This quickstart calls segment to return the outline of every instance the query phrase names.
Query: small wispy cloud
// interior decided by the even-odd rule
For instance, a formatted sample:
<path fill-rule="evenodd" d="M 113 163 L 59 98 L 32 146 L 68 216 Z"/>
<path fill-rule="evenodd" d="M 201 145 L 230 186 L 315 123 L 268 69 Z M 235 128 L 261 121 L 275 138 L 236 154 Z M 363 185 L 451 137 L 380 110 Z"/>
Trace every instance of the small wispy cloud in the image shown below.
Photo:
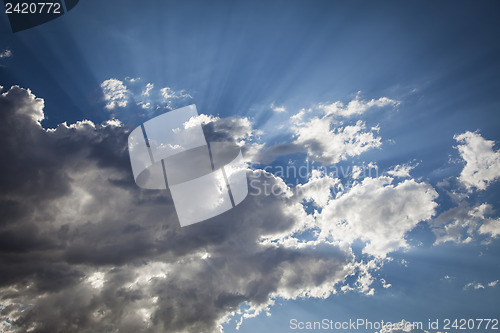
<path fill-rule="evenodd" d="M 148 96 L 150 95 L 150 91 L 154 88 L 154 84 L 152 83 L 148 83 L 142 93 L 142 96 Z"/>
<path fill-rule="evenodd" d="M 175 91 L 169 87 L 165 87 L 160 90 L 160 91 L 164 101 L 167 101 L 172 99 L 187 98 L 191 98 L 193 97 L 184 90 L 179 91 Z"/>
<path fill-rule="evenodd" d="M 3 50 L 0 54 L 0 58 L 7 58 L 12 57 L 13 54 L 11 50 L 10 49 L 7 49 Z"/>
<path fill-rule="evenodd" d="M 464 286 L 464 290 L 471 289 L 477 290 L 480 289 L 485 289 L 484 285 L 480 283 L 476 282 L 472 282 L 470 283 L 469 283 Z"/>
<path fill-rule="evenodd" d="M 378 99 L 362 100 L 358 96 L 352 100 L 346 105 L 339 101 L 337 101 L 331 104 L 319 104 L 318 108 L 324 111 L 326 115 L 338 116 L 343 117 L 348 117 L 354 115 L 358 115 L 362 114 L 369 109 L 373 107 L 397 106 L 401 102 L 386 97 L 382 97 Z"/>
<path fill-rule="evenodd" d="M 491 288 L 496 286 L 499 282 L 499 280 L 495 280 L 486 284 L 479 283 L 475 281 L 467 284 L 464 286 L 464 290 L 471 289 L 477 290 L 482 289 L 486 289 L 486 287 L 487 287 Z"/>
<path fill-rule="evenodd" d="M 400 165 L 397 165 L 387 172 L 390 176 L 404 178 L 410 177 L 410 171 L 415 168 L 418 164 L 414 165 L 408 164 L 404 164 Z"/>
<path fill-rule="evenodd" d="M 286 112 L 286 108 L 283 106 L 276 106 L 273 102 L 270 106 L 271 110 L 275 112 L 282 113 L 282 112 Z"/>

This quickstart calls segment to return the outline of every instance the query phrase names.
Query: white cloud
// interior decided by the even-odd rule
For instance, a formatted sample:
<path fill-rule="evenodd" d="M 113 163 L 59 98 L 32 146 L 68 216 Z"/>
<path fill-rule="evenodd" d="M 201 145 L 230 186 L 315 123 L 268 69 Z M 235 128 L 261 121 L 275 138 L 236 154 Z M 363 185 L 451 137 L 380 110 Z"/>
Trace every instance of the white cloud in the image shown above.
<path fill-rule="evenodd" d="M 472 289 L 476 290 L 481 289 L 485 289 L 484 285 L 480 283 L 476 282 L 473 282 L 469 283 L 464 286 L 464 290 L 468 289 Z"/>
<path fill-rule="evenodd" d="M 491 288 L 496 287 L 496 286 L 499 282 L 499 280 L 495 280 L 485 284 L 474 281 L 475 282 L 468 283 L 464 286 L 464 290 L 471 289 L 477 290 L 482 289 L 486 289 L 487 287 Z"/>
<path fill-rule="evenodd" d="M 489 218 L 490 219 L 485 219 L 478 231 L 482 234 L 487 234 L 494 238 L 498 237 L 500 234 L 500 218 L 495 219 Z"/>
<path fill-rule="evenodd" d="M 150 91 L 154 88 L 154 84 L 150 83 L 148 83 L 142 93 L 142 96 L 148 96 L 150 95 Z"/>
<path fill-rule="evenodd" d="M 387 283 L 385 279 L 381 279 L 380 281 L 382 284 L 383 288 L 387 289 L 392 287 L 392 284 Z"/>
<path fill-rule="evenodd" d="M 172 109 L 178 107 L 179 102 L 183 103 L 185 99 L 192 98 L 185 90 L 175 91 L 169 87 L 165 87 L 160 90 L 159 94 L 155 92 L 155 85 L 152 83 L 147 83 L 145 86 L 140 84 L 140 78 L 131 78 L 127 77 L 123 81 L 113 78 L 106 80 L 100 84 L 106 103 L 106 109 L 111 110 L 118 108 L 124 108 L 128 106 L 130 101 L 134 101 L 135 105 L 144 110 L 150 110 L 154 108 L 159 109 L 163 108 Z"/>
<path fill-rule="evenodd" d="M 460 144 L 456 147 L 465 162 L 465 165 L 460 175 L 459 179 L 467 189 L 471 189 L 475 188 L 479 190 L 485 190 L 489 185 L 500 177 L 500 151 L 493 151 L 494 141 L 484 139 L 479 133 L 469 131 L 459 135 L 455 135 L 454 139 Z"/>
<path fill-rule="evenodd" d="M 105 280 L 105 274 L 102 272 L 94 272 L 94 273 L 89 276 L 88 275 L 87 281 L 92 287 L 96 289 L 100 289 L 104 286 Z"/>
<path fill-rule="evenodd" d="M 8 58 L 13 56 L 11 55 L 13 55 L 11 50 L 9 49 L 5 49 L 4 51 L 0 52 L 0 58 Z"/>
<path fill-rule="evenodd" d="M 283 113 L 281 112 L 286 112 L 286 108 L 283 106 L 278 106 L 274 105 L 274 103 L 270 105 L 271 110 L 273 110 L 274 112 Z"/>
<path fill-rule="evenodd" d="M 297 198 L 299 200 L 312 201 L 314 205 L 320 208 L 324 208 L 332 198 L 332 193 L 331 189 L 335 188 L 340 183 L 339 179 L 326 175 L 318 170 L 313 170 L 310 178 L 307 183 L 297 185 L 295 189 Z"/>
<path fill-rule="evenodd" d="M 359 121 L 354 125 L 332 128 L 333 123 L 331 119 L 327 117 L 319 118 L 316 117 L 309 121 L 304 123 L 298 123 L 295 129 L 296 138 L 294 143 L 305 147 L 309 158 L 328 164 L 335 164 L 350 157 L 359 155 L 373 148 L 381 147 L 381 138 L 376 136 L 374 131 L 366 130 L 366 125 L 363 121 Z"/>
<path fill-rule="evenodd" d="M 305 148 L 310 159 L 322 162 L 328 164 L 335 164 L 350 157 L 357 156 L 371 149 L 376 148 L 381 146 L 381 138 L 377 135 L 380 129 L 378 126 L 368 127 L 364 121 L 358 120 L 355 124 L 345 125 L 337 119 L 338 116 L 345 117 L 362 114 L 367 110 L 373 107 L 396 106 L 398 102 L 386 97 L 382 97 L 376 100 L 363 101 L 358 98 L 351 101 L 346 105 L 339 101 L 328 105 L 320 104 L 316 108 L 323 111 L 321 115 L 314 115 L 313 109 L 302 109 L 298 113 L 291 117 L 295 137 L 294 144 Z"/>
<path fill-rule="evenodd" d="M 428 324 L 425 322 L 414 322 L 403 320 L 399 322 L 387 323 L 378 333 L 430 333 L 422 329 Z M 436 332 L 439 333 L 441 332 Z"/>
<path fill-rule="evenodd" d="M 356 184 L 349 190 L 330 201 L 320 214 L 317 214 L 317 222 L 321 229 L 321 238 L 330 238 L 339 242 L 352 244 L 353 240 L 360 239 L 367 242 L 364 253 L 384 258 L 388 253 L 408 246 L 405 239 L 406 233 L 414 228 L 419 222 L 430 219 L 434 215 L 437 204 L 433 201 L 439 195 L 429 184 L 419 183 L 412 179 L 406 180 L 396 185 L 392 185 L 394 178 L 384 176 L 376 178 L 366 178 L 361 182 Z"/>
<path fill-rule="evenodd" d="M 201 114 L 195 117 L 191 117 L 188 121 L 184 123 L 184 127 L 187 129 L 193 127 L 201 125 L 205 125 L 212 122 L 220 120 L 220 118 L 209 115 Z"/>
<path fill-rule="evenodd" d="M 106 109 L 111 110 L 115 109 L 117 106 L 122 108 L 127 106 L 130 95 L 130 92 L 122 81 L 112 78 L 105 81 L 101 83 L 101 87 L 104 95 L 104 97 L 107 102 Z"/>
<path fill-rule="evenodd" d="M 397 177 L 406 178 L 410 177 L 410 171 L 416 167 L 416 165 L 404 164 L 400 165 L 397 165 L 387 172 L 390 176 Z"/>
<path fill-rule="evenodd" d="M 160 90 L 160 91 L 164 101 L 167 101 L 172 99 L 191 98 L 193 97 L 184 90 L 179 91 L 175 91 L 169 87 L 165 87 Z"/>
<path fill-rule="evenodd" d="M 150 109 L 152 105 L 151 104 L 150 102 L 139 101 L 137 104 L 139 106 L 143 109 Z"/>
<path fill-rule="evenodd" d="M 464 201 L 456 207 L 450 209 L 442 213 L 429 223 L 436 238 L 435 245 L 446 242 L 467 243 L 472 241 L 476 238 L 477 234 L 487 235 L 494 238 L 500 235 L 500 219 L 487 218 L 487 215 L 494 213 L 491 204 L 484 203 L 471 207 Z"/>
<path fill-rule="evenodd" d="M 362 114 L 372 107 L 397 106 L 399 102 L 386 97 L 382 97 L 376 100 L 374 99 L 368 101 L 364 100 L 360 100 L 357 96 L 354 100 L 352 100 L 346 105 L 339 101 L 337 101 L 331 104 L 319 104 L 318 108 L 324 111 L 326 115 L 338 116 L 343 117 L 349 117 L 353 115 L 358 115 Z"/>

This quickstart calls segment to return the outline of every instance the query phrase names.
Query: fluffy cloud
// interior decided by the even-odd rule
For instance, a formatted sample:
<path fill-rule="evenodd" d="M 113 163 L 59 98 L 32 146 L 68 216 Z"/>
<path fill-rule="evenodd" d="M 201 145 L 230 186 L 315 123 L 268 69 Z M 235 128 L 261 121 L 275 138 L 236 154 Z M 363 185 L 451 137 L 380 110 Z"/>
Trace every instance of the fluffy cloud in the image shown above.
<path fill-rule="evenodd" d="M 192 97 L 192 96 L 183 90 L 179 91 L 175 91 L 169 87 L 165 87 L 160 90 L 163 99 L 166 101 L 173 99 L 193 98 Z"/>
<path fill-rule="evenodd" d="M 320 208 L 324 208 L 333 197 L 332 190 L 339 186 L 340 186 L 340 180 L 338 178 L 334 178 L 328 175 L 326 175 L 318 170 L 313 170 L 310 178 L 304 185 L 300 184 L 296 186 L 296 199 L 301 200 L 310 201 L 316 206 Z"/>
<path fill-rule="evenodd" d="M 478 132 L 466 132 L 454 137 L 459 144 L 456 148 L 465 164 L 458 179 L 461 187 L 452 190 L 448 193 L 454 200 L 458 201 L 458 205 L 443 212 L 429 223 L 432 230 L 436 237 L 435 245 L 447 242 L 466 243 L 476 240 L 482 240 L 489 242 L 500 235 L 500 218 L 493 218 L 494 211 L 492 205 L 486 202 L 474 204 L 469 203 L 470 194 L 475 190 L 486 190 L 490 184 L 500 177 L 500 152 L 493 149 L 495 142 L 484 139 Z M 450 182 L 446 180 L 439 183 L 443 187 L 450 187 Z"/>
<path fill-rule="evenodd" d="M 460 175 L 459 179 L 467 189 L 473 189 L 484 190 L 494 181 L 500 177 L 500 151 L 494 151 L 494 141 L 484 139 L 479 133 L 469 131 L 454 137 L 459 144 L 457 148 L 462 158 L 466 163 Z"/>
<path fill-rule="evenodd" d="M 104 97 L 107 102 L 105 107 L 109 110 L 114 110 L 117 106 L 122 108 L 127 106 L 130 96 L 130 92 L 122 81 L 112 78 L 105 81 L 101 83 L 101 87 L 104 95 Z"/>
<path fill-rule="evenodd" d="M 97 125 L 88 120 L 45 130 L 40 124 L 43 119 L 43 101 L 24 88 L 13 87 L 0 96 L 0 155 L 3 161 L 0 179 L 0 205 L 4 215 L 0 223 L 0 302 L 3 316 L 19 331 L 84 332 L 107 331 L 134 332 L 140 331 L 163 332 L 208 332 L 220 330 L 220 324 L 230 316 L 249 317 L 269 307 L 276 298 L 327 297 L 352 271 L 354 258 L 350 251 L 331 244 L 292 246 L 262 242 L 265 237 L 278 237 L 298 229 L 311 219 L 301 204 L 289 196 L 250 195 L 244 202 L 232 210 L 208 221 L 181 229 L 168 191 L 142 190 L 134 184 L 127 153 L 127 138 L 129 130 L 116 120 Z M 247 119 L 213 120 L 206 124 L 208 135 L 226 137 L 231 133 L 244 138 L 254 134 Z M 254 186 L 259 187 L 264 181 L 283 186 L 282 179 L 275 177 L 265 177 L 263 172 L 248 170 Z M 239 313 L 242 303 L 250 310 Z"/>
<path fill-rule="evenodd" d="M 408 246 L 405 239 L 406 233 L 411 230 L 421 221 L 429 220 L 435 213 L 437 193 L 430 185 L 409 179 L 395 185 L 392 177 L 382 176 L 377 178 L 366 178 L 332 200 L 317 216 L 317 221 L 321 231 L 320 238 L 331 239 L 342 243 L 346 242 L 351 243 L 357 239 L 367 242 L 364 252 L 371 255 L 384 258 L 388 253 Z"/>
<path fill-rule="evenodd" d="M 320 104 L 316 107 L 323 113 L 320 115 L 315 115 L 314 109 L 303 109 L 292 117 L 295 140 L 293 144 L 297 147 L 303 147 L 307 152 L 309 158 L 327 164 L 335 164 L 350 157 L 357 156 L 371 149 L 376 148 L 381 146 L 381 138 L 377 135 L 380 128 L 376 127 L 367 128 L 366 123 L 360 120 L 353 124 L 349 125 L 345 125 L 337 119 L 340 117 L 349 117 L 355 115 L 359 115 L 371 108 L 375 107 L 396 106 L 398 102 L 386 97 L 383 97 L 376 100 L 364 101 L 357 98 L 351 101 L 346 105 L 339 101 L 333 103 L 328 105 Z"/>
<path fill-rule="evenodd" d="M 148 83 L 144 86 L 141 82 L 141 78 L 130 78 L 126 77 L 123 81 L 113 78 L 106 80 L 101 83 L 101 87 L 106 103 L 105 108 L 109 110 L 114 110 L 118 108 L 124 108 L 128 106 L 132 103 L 138 106 L 143 110 L 148 110 L 152 111 L 157 110 L 172 109 L 177 107 L 180 102 L 184 103 L 193 97 L 184 90 L 176 91 L 169 87 L 165 87 L 157 91 L 153 83 Z M 148 114 L 149 118 L 152 115 Z"/>
<path fill-rule="evenodd" d="M 377 135 L 380 129 L 378 126 L 368 127 L 365 121 L 360 120 L 346 124 L 338 118 L 361 114 L 369 109 L 376 107 L 396 106 L 400 103 L 386 97 L 382 97 L 376 100 L 364 101 L 357 97 L 346 105 L 339 101 L 328 105 L 320 104 L 308 109 L 302 109 L 290 118 L 291 122 L 289 126 L 292 132 L 293 137 L 289 143 L 284 143 L 266 147 L 260 147 L 261 151 L 254 154 L 255 161 L 266 163 L 272 162 L 276 156 L 280 156 L 302 152 L 306 152 L 309 160 L 320 162 L 327 165 L 332 165 L 351 157 L 357 156 L 371 149 L 380 147 L 382 143 L 381 138 Z M 271 103 L 271 109 L 278 113 L 286 110 Z"/>
<path fill-rule="evenodd" d="M 479 204 L 471 207 L 465 202 L 461 202 L 458 206 L 450 209 L 442 213 L 430 222 L 430 226 L 436 237 L 436 244 L 448 242 L 467 243 L 475 239 L 479 234 L 491 237 L 497 237 L 500 233 L 500 220 L 486 217 L 493 213 L 492 205 L 485 203 Z"/>
<path fill-rule="evenodd" d="M 377 129 L 366 130 L 366 123 L 362 121 L 355 122 L 357 124 L 341 127 L 333 127 L 332 119 L 325 117 L 321 118 L 315 117 L 309 121 L 302 123 L 298 123 L 295 130 L 296 138 L 294 144 L 305 147 L 309 158 L 328 164 L 335 164 L 350 157 L 359 155 L 373 148 L 381 147 L 381 138 L 376 135 Z"/>
<path fill-rule="evenodd" d="M 500 236 L 500 218 L 494 219 L 490 218 L 483 220 L 483 223 L 479 229 L 479 233 L 489 235 L 494 238 Z"/>
<path fill-rule="evenodd" d="M 408 246 L 405 237 L 420 221 L 428 221 L 435 215 L 437 192 L 428 184 L 410 178 L 410 165 L 395 166 L 384 176 L 365 175 L 359 166 L 353 169 L 354 184 L 347 186 L 331 174 L 314 170 L 305 184 L 290 189 L 280 177 L 261 170 L 247 170 L 251 185 L 251 194 L 237 207 L 211 220 L 180 229 L 169 191 L 141 190 L 133 181 L 127 151 L 128 128 L 116 119 L 98 125 L 86 120 L 49 129 L 42 127 L 44 101 L 25 89 L 13 87 L 0 95 L 0 156 L 3 161 L 0 179 L 0 204 L 4 217 L 0 223 L 0 294 L 1 320 L 19 331 L 82 331 L 216 332 L 229 318 L 244 319 L 269 310 L 277 299 L 295 299 L 299 297 L 327 297 L 337 292 L 357 291 L 369 295 L 375 293 L 376 271 L 388 260 L 389 253 Z M 308 117 L 310 112 L 304 110 L 302 115 L 295 118 L 296 141 L 291 150 L 305 146 L 310 157 L 331 163 L 362 153 L 365 146 L 381 141 L 375 135 L 377 128 L 368 130 L 362 121 L 348 126 L 335 121 L 332 115 Z M 482 234 L 494 237 L 499 234 L 499 220 L 487 218 L 492 211 L 488 203 L 472 207 L 464 206 L 429 222 L 437 235 L 461 215 L 457 233 L 450 227 L 438 239 L 465 241 L 459 234 Z M 208 141 L 234 140 L 246 145 L 259 135 L 248 118 L 228 118 L 200 115 L 184 125 L 202 124 Z M 365 242 L 365 259 L 356 258 L 350 247 L 358 240 Z M 276 195 L 265 191 L 266 187 L 280 189 Z M 142 91 L 154 96 L 152 84 Z M 384 280 L 379 280 L 381 288 L 391 286 Z M 309 235 L 307 241 L 299 237 L 303 232 Z M 322 129 L 313 136 L 313 128 Z M 497 281 L 486 284 L 493 288 Z"/>
<path fill-rule="evenodd" d="M 19 86 L 14 86 L 9 91 L 5 92 L 1 95 L 1 101 L 0 108 L 4 110 L 4 114 L 10 113 L 6 117 L 6 122 L 14 115 L 14 111 L 18 115 L 22 115 L 25 122 L 26 121 L 32 121 L 41 127 L 40 123 L 44 118 L 43 107 L 44 109 L 44 100 L 35 96 L 35 95 L 31 93 L 30 89 L 25 90 L 18 87 Z M 14 126 L 16 124 L 10 124 Z"/>

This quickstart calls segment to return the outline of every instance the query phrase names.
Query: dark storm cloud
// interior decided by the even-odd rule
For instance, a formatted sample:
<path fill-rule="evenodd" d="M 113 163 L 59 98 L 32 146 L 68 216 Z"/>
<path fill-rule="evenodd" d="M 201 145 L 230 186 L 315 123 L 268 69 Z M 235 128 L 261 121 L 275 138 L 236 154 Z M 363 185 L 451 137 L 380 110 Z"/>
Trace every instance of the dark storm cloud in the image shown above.
<path fill-rule="evenodd" d="M 262 241 L 263 236 L 284 234 L 299 227 L 306 216 L 302 206 L 284 196 L 251 195 L 236 208 L 208 221 L 181 229 L 168 191 L 142 190 L 134 185 L 127 149 L 128 129 L 115 121 L 98 125 L 85 121 L 48 130 L 42 127 L 44 102 L 21 87 L 13 87 L 0 96 L 0 158 L 0 206 L 2 214 L 0 225 L 0 290 L 1 318 L 9 318 L 21 332 L 31 328 L 36 332 L 97 332 L 104 331 L 135 332 L 218 331 L 221 319 L 239 308 L 243 302 L 255 307 L 264 306 L 275 296 L 290 298 L 329 290 L 349 273 L 350 254 L 331 246 L 323 245 L 325 251 L 313 251 L 311 247 L 286 246 Z M 249 126 L 245 122 L 225 121 L 206 129 L 216 137 L 225 139 L 231 135 L 243 137 Z M 258 184 L 265 176 L 261 173 L 250 171 Z M 270 177 L 265 180 L 277 185 L 280 180 Z"/>

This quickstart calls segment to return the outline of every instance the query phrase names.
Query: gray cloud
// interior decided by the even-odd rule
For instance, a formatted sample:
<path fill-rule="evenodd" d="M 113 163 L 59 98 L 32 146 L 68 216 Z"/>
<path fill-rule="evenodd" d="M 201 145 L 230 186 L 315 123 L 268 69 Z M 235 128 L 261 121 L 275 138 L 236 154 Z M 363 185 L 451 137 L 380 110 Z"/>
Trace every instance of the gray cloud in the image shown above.
<path fill-rule="evenodd" d="M 129 163 L 126 143 L 129 130 L 115 120 L 98 125 L 86 120 L 71 125 L 63 124 L 54 129 L 43 129 L 43 101 L 21 87 L 13 87 L 0 96 L 0 155 L 3 161 L 0 176 L 0 206 L 4 215 L 0 223 L 0 318 L 8 318 L 17 331 L 52 332 L 89 332 L 104 331 L 134 332 L 219 331 L 221 321 L 245 303 L 257 312 L 271 304 L 275 297 L 326 296 L 349 274 L 353 259 L 352 254 L 333 245 L 323 244 L 320 251 L 311 245 L 298 247 L 262 242 L 263 237 L 289 233 L 303 225 L 306 214 L 303 206 L 286 196 L 250 196 L 236 208 L 208 221 L 181 229 L 168 191 L 141 190 L 134 184 Z M 244 137 L 248 130 L 246 122 L 234 120 L 211 125 L 207 131 L 234 131 Z M 249 170 L 259 186 L 264 174 Z M 269 177 L 265 180 L 278 184 L 282 179 Z"/>

